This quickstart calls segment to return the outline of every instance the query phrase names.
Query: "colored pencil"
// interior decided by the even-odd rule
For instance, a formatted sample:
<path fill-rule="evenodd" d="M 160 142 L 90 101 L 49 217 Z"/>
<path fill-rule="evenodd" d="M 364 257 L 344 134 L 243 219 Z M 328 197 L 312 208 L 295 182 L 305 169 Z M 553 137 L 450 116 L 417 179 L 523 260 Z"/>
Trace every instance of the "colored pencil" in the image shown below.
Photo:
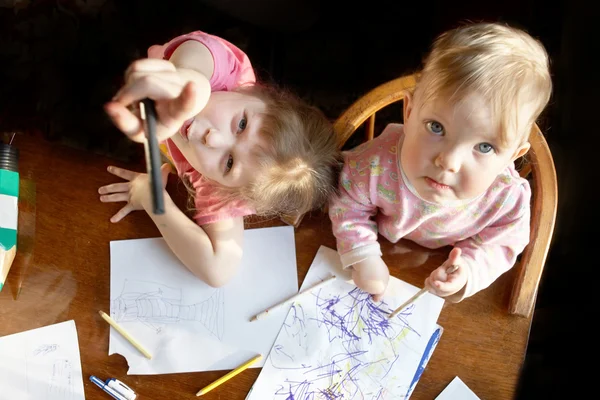
<path fill-rule="evenodd" d="M 212 383 L 208 385 L 203 388 L 198 392 L 197 392 L 196 396 L 201 396 L 207 393 L 215 388 L 220 385 L 229 380 L 246 369 L 251 365 L 262 358 L 260 354 L 255 357 L 223 376 Z"/>
<path fill-rule="evenodd" d="M 140 344 L 123 328 L 115 321 L 108 315 L 102 311 L 99 311 L 99 313 L 103 319 L 107 322 L 116 330 L 148 359 L 152 358 L 151 354 Z"/>
<path fill-rule="evenodd" d="M 254 321 L 264 317 L 269 313 L 281 307 L 286 304 L 295 300 L 304 294 L 313 290 L 321 287 L 333 281 L 336 277 L 335 275 L 331 275 L 331 276 L 309 288 L 281 302 L 252 317 L 250 321 Z"/>
<path fill-rule="evenodd" d="M 389 313 L 388 319 L 390 319 L 394 317 L 410 304 L 414 302 L 423 295 L 428 292 L 428 289 L 425 287 L 420 290 L 414 295 L 397 308 L 390 314 Z M 446 271 L 447 274 L 451 274 L 457 270 L 459 268 L 458 265 L 451 265 Z"/>

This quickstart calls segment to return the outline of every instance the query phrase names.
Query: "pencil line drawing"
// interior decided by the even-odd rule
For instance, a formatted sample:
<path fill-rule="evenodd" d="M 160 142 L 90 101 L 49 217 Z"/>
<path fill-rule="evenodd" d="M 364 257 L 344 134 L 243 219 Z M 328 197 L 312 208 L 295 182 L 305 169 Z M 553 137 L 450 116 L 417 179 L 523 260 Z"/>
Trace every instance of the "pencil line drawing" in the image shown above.
<path fill-rule="evenodd" d="M 74 319 L 41 327 L 1 337 L 0 342 L 0 373 L 0 400 L 84 400 L 85 397 L 76 325 Z"/>
<path fill-rule="evenodd" d="M 59 359 L 54 360 L 52 367 L 52 374 L 49 386 L 47 399 L 61 399 L 67 400 L 71 399 L 73 395 L 72 365 L 69 359 Z"/>
<path fill-rule="evenodd" d="M 73 378 L 73 366 L 70 360 L 61 354 L 60 347 L 58 344 L 42 344 L 25 354 L 25 371 L 27 386 L 27 391 L 31 398 L 49 400 L 70 400 L 75 398 L 75 392 Z M 41 379 L 40 374 L 48 376 L 48 379 Z M 29 376 L 34 373 L 36 376 Z"/>
<path fill-rule="evenodd" d="M 166 324 L 185 322 L 199 322 L 214 336 L 222 340 L 224 333 L 224 293 L 222 289 L 215 289 L 207 299 L 194 304 L 183 305 L 182 290 L 153 282 L 130 280 L 125 280 L 123 289 L 120 295 L 111 302 L 111 313 L 117 322 L 140 321 L 160 335 Z"/>
<path fill-rule="evenodd" d="M 414 312 L 414 307 L 409 307 L 395 318 L 387 319 L 392 310 L 385 302 L 375 304 L 368 293 L 355 287 L 341 294 L 323 288 L 313 294 L 312 300 L 303 304 L 295 303 L 291 308 L 280 335 L 270 355 L 271 365 L 279 370 L 286 370 L 283 381 L 274 386 L 274 399 L 293 400 L 345 400 L 349 399 L 372 400 L 406 398 L 410 393 L 408 385 L 399 389 L 403 382 L 397 376 L 399 371 L 394 369 L 401 357 L 408 350 L 404 339 L 409 335 L 421 337 L 420 333 L 409 324 L 410 315 Z M 310 360 L 310 363 L 302 363 L 295 360 Z M 407 394 L 397 397 L 401 391 Z"/>
<path fill-rule="evenodd" d="M 33 355 L 36 356 L 40 354 L 45 355 L 52 352 L 56 351 L 59 347 L 59 345 L 55 344 L 44 344 L 39 346 L 33 351 Z"/>

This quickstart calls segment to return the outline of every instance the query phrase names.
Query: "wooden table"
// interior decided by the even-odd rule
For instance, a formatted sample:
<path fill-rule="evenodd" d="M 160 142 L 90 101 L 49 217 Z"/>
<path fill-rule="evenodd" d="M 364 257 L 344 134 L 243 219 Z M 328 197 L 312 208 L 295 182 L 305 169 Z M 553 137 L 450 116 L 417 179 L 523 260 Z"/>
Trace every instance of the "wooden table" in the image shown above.
<path fill-rule="evenodd" d="M 105 167 L 112 164 L 141 171 L 144 165 L 125 165 L 97 155 L 42 140 L 34 136 L 22 135 L 15 140 L 21 151 L 20 168 L 22 180 L 34 181 L 36 190 L 35 207 L 28 206 L 20 215 L 20 226 L 34 236 L 32 244 L 20 251 L 0 297 L 0 336 L 7 335 L 72 319 L 76 321 L 87 400 L 104 400 L 109 397 L 87 379 L 93 374 L 102 378 L 115 377 L 124 381 L 137 391 L 139 399 L 174 399 L 195 398 L 196 391 L 226 373 L 222 371 L 146 376 L 127 376 L 127 363 L 121 355 L 108 356 L 109 326 L 98 314 L 98 310 L 109 310 L 109 241 L 160 236 L 158 231 L 145 213 L 136 212 L 117 224 L 110 223 L 109 219 L 122 205 L 99 203 L 97 188 L 114 180 Z M 438 321 L 445 330 L 413 394 L 412 399 L 434 399 L 454 377 L 458 376 L 482 399 L 511 399 L 515 392 L 520 369 L 523 363 L 531 319 L 507 315 L 508 298 L 513 278 L 512 272 L 508 272 L 486 290 L 458 304 L 445 304 Z M 408 242 L 392 244 L 382 239 L 384 258 L 392 270 L 392 275 L 420 287 L 428 274 L 444 260 L 447 249 L 429 251 Z M 295 234 L 299 283 L 303 280 L 320 245 L 336 248 L 327 215 L 319 213 L 305 217 Z M 260 370 L 251 368 L 204 396 L 205 399 L 244 399 Z M 186 190 L 172 178 L 167 189 L 183 199 Z M 253 227 L 283 225 L 278 220 L 251 226 Z"/>

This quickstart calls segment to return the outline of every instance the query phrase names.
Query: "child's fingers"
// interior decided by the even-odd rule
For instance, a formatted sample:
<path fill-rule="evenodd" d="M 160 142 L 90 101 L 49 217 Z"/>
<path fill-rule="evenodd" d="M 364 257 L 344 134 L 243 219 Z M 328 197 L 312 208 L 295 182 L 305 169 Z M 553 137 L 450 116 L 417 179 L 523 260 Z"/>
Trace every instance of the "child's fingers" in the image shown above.
<path fill-rule="evenodd" d="M 463 280 L 463 273 L 467 273 L 465 271 L 461 271 L 457 270 L 455 273 L 448 275 L 447 280 L 446 278 L 445 282 L 452 283 Z"/>
<path fill-rule="evenodd" d="M 446 280 L 447 276 L 447 275 L 445 271 L 445 267 L 438 267 L 438 268 L 431 272 L 430 277 L 432 281 L 442 281 Z"/>
<path fill-rule="evenodd" d="M 169 163 L 163 163 L 161 166 L 161 174 L 162 172 L 164 177 L 168 176 L 168 174 L 172 171 L 171 166 Z"/>
<path fill-rule="evenodd" d="M 103 186 L 98 189 L 99 194 L 109 194 L 114 193 L 129 192 L 130 188 L 131 187 L 129 182 L 121 182 L 119 183 L 111 184 Z"/>
<path fill-rule="evenodd" d="M 140 71 L 129 74 L 126 86 L 130 84 L 135 81 L 146 79 L 155 79 L 167 83 L 179 85 L 181 87 L 183 87 L 183 83 L 181 77 L 174 71 L 150 72 L 144 71 Z"/>
<path fill-rule="evenodd" d="M 138 174 L 138 173 L 128 170 L 113 166 L 109 166 L 107 169 L 108 172 L 116 176 L 126 180 L 130 181 L 136 178 Z"/>
<path fill-rule="evenodd" d="M 427 288 L 429 292 L 436 295 L 440 295 L 439 281 L 434 280 L 430 277 L 427 277 L 425 281 L 423 286 Z"/>
<path fill-rule="evenodd" d="M 424 282 L 424 287 L 426 287 L 430 290 L 428 291 L 432 291 L 433 287 L 431 283 L 431 277 L 427 277 Z"/>
<path fill-rule="evenodd" d="M 106 195 L 104 195 L 100 196 L 100 201 L 103 202 L 116 202 L 129 201 L 130 197 L 129 191 L 125 193 L 117 193 Z"/>
<path fill-rule="evenodd" d="M 118 222 L 121 220 L 130 213 L 133 209 L 129 203 L 122 208 L 112 217 L 111 217 L 110 221 L 114 223 Z"/>
<path fill-rule="evenodd" d="M 388 286 L 387 282 L 385 281 L 380 281 L 381 287 L 384 288 L 380 291 L 375 292 L 372 294 L 372 298 L 374 302 L 381 302 L 387 290 Z"/>
<path fill-rule="evenodd" d="M 165 125 L 169 125 L 175 123 L 180 123 L 196 115 L 198 106 L 196 92 L 196 85 L 192 82 L 188 82 L 184 87 L 178 97 L 174 101 L 168 102 L 165 117 Z"/>
<path fill-rule="evenodd" d="M 156 100 L 175 99 L 181 94 L 182 88 L 182 84 L 179 82 L 176 83 L 164 80 L 157 76 L 151 75 L 147 75 L 137 80 L 131 81 L 118 92 L 112 100 L 126 106 L 138 102 L 145 98 L 149 98 Z"/>
<path fill-rule="evenodd" d="M 451 289 L 451 285 L 447 282 L 445 282 L 428 278 L 425 285 L 428 287 L 429 291 L 439 296 L 445 296 Z"/>
<path fill-rule="evenodd" d="M 113 122 L 115 126 L 125 134 L 132 140 L 138 142 L 144 142 L 144 136 L 140 119 L 121 104 L 113 102 L 105 104 L 105 110 Z"/>
<path fill-rule="evenodd" d="M 198 112 L 198 104 L 193 83 L 189 82 L 183 89 L 180 95 L 175 99 L 157 104 L 157 112 L 160 118 L 159 123 L 160 128 L 157 133 L 157 139 L 161 141 L 171 137 L 183 125 L 185 121 L 195 116 Z"/>
<path fill-rule="evenodd" d="M 352 275 L 355 285 L 362 290 L 370 294 L 376 294 L 383 293 L 385 286 L 383 282 L 379 280 L 366 277 L 358 270 L 354 269 Z"/>
<path fill-rule="evenodd" d="M 175 65 L 169 61 L 161 59 L 147 58 L 137 60 L 132 63 L 128 67 L 125 72 L 125 79 L 127 80 L 131 74 L 139 72 L 149 72 L 172 71 L 170 72 L 176 71 Z"/>
<path fill-rule="evenodd" d="M 445 282 L 440 280 L 430 278 L 429 285 L 432 288 L 437 291 L 439 291 L 443 286 Z"/>
<path fill-rule="evenodd" d="M 168 177 L 171 171 L 171 167 L 170 164 L 166 163 L 161 166 L 161 174 L 164 188 L 165 188 L 168 181 Z"/>
<path fill-rule="evenodd" d="M 454 247 L 449 254 L 448 259 L 448 264 L 452 265 L 457 263 L 461 255 L 462 251 L 460 248 L 456 247 Z"/>

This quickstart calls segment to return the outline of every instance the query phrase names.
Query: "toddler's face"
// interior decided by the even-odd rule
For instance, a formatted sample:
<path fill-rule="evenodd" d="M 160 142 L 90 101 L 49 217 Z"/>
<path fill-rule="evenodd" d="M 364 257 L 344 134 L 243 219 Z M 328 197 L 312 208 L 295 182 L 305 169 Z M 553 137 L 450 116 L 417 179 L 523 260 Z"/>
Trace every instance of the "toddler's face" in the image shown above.
<path fill-rule="evenodd" d="M 191 165 L 195 169 L 207 178 L 229 187 L 242 187 L 251 181 L 258 167 L 258 161 L 256 155 L 265 144 L 263 139 L 260 135 L 259 129 L 262 124 L 261 113 L 265 111 L 265 103 L 261 100 L 243 93 L 233 92 L 213 92 L 205 108 L 195 117 L 184 124 L 178 133 L 172 137 L 173 141 Z"/>
<path fill-rule="evenodd" d="M 421 197 L 425 200 L 440 204 L 446 204 L 456 201 L 472 199 L 484 193 L 497 177 L 512 161 L 525 153 L 530 144 L 512 143 L 505 147 L 501 146 L 499 130 L 492 120 L 490 108 L 485 100 L 475 92 L 458 103 L 453 104 L 441 98 L 421 104 L 417 97 L 416 101 L 409 97 L 406 99 L 405 122 L 405 135 L 401 151 L 401 163 L 404 173 Z"/>

